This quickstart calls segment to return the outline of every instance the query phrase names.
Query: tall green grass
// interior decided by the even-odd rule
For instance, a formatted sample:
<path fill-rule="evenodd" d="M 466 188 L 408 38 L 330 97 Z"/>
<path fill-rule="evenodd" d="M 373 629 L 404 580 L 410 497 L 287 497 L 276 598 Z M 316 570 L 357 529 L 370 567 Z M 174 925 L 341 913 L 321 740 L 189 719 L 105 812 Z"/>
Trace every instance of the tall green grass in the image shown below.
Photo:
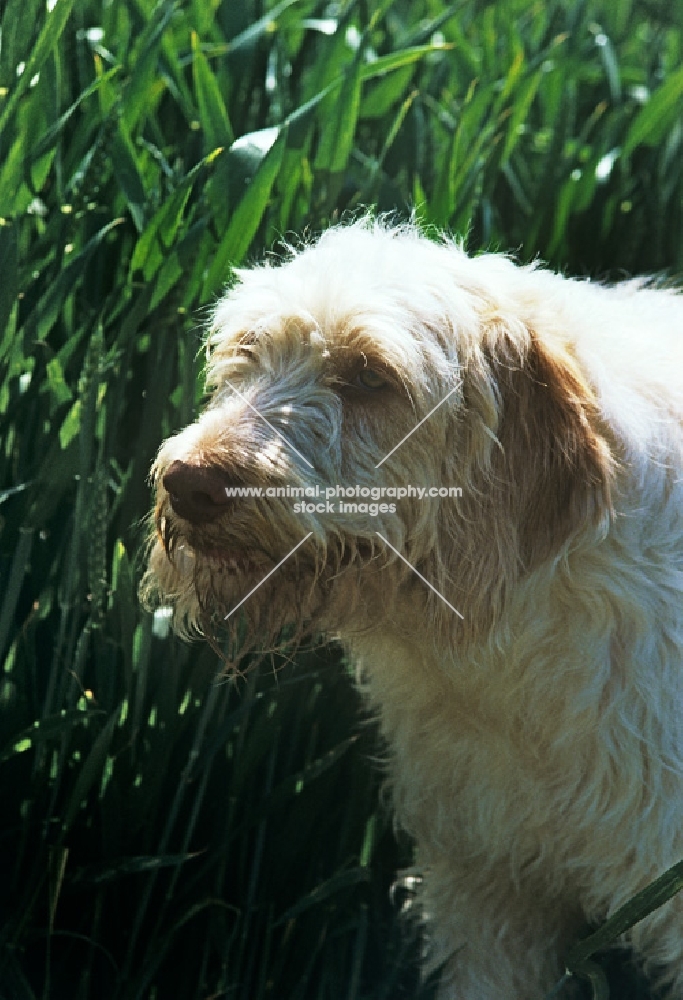
<path fill-rule="evenodd" d="M 6 0 L 2 9 L 0 57 L 0 581 L 0 996 L 13 1000 L 199 998 L 374 1000 L 431 995 L 414 976 L 418 944 L 400 930 L 388 891 L 397 867 L 410 861 L 408 845 L 396 843 L 378 799 L 377 746 L 336 651 L 310 651 L 297 665 L 269 663 L 236 684 L 217 683 L 215 654 L 156 634 L 136 600 L 144 517 L 150 503 L 146 472 L 162 438 L 191 419 L 201 397 L 201 318 L 235 268 L 298 230 L 314 230 L 365 204 L 416 216 L 462 235 L 472 251 L 486 246 L 544 258 L 575 273 L 602 276 L 682 268 L 683 94 L 681 0 L 437 2 L 433 0 L 280 1 Z M 636 983 L 624 982 L 618 996 L 645 997 Z"/>

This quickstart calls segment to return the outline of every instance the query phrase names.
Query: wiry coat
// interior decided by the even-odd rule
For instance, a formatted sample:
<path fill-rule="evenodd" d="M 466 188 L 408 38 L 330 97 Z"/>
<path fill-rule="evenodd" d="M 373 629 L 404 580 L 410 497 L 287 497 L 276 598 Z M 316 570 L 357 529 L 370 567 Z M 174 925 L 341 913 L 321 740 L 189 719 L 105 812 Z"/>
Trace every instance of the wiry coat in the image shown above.
<path fill-rule="evenodd" d="M 156 463 L 158 537 L 143 588 L 146 599 L 173 603 L 179 630 L 207 629 L 210 612 L 222 617 L 310 530 L 310 540 L 243 604 L 244 620 L 255 643 L 272 641 L 284 624 L 340 636 L 358 662 L 359 683 L 379 717 L 390 752 L 389 776 L 397 820 L 414 838 L 433 963 L 444 962 L 442 996 L 448 1000 L 524 1000 L 542 995 L 561 974 L 563 956 L 587 923 L 601 920 L 683 855 L 683 301 L 677 293 L 633 282 L 607 287 L 572 280 L 492 254 L 471 258 L 449 241 L 431 242 L 411 227 L 392 228 L 368 221 L 333 229 L 280 265 L 247 270 L 217 308 L 209 340 L 212 404 L 192 427 L 164 443 Z M 295 515 L 288 500 L 211 507 L 211 517 L 185 509 L 168 474 L 172 465 L 184 475 L 208 468 L 213 482 L 270 483 L 451 484 L 462 487 L 461 499 L 401 502 L 394 513 Z M 683 995 L 683 899 L 677 897 L 630 932 L 629 943 L 677 999 Z M 452 395 L 377 469 L 383 457 L 453 390 Z M 381 539 L 387 539 L 439 593 L 432 592 Z M 358 376 L 368 368 L 381 379 L 377 389 L 363 389 Z"/>

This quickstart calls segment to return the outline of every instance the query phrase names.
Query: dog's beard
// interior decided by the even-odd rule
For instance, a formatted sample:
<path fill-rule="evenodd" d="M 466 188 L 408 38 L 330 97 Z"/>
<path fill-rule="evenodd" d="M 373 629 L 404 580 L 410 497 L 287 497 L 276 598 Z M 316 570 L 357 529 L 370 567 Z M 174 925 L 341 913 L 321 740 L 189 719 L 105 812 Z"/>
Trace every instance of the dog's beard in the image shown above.
<path fill-rule="evenodd" d="M 140 593 L 147 608 L 172 607 L 174 631 L 186 638 L 201 636 L 239 651 L 239 657 L 256 649 L 290 648 L 303 640 L 337 631 L 360 617 L 370 591 L 378 591 L 385 555 L 373 540 L 339 534 L 323 535 L 316 533 L 304 542 L 306 531 L 297 523 L 284 530 L 279 521 L 277 534 L 265 518 L 232 517 L 227 526 L 216 523 L 197 528 L 181 522 L 164 503 L 157 508 L 156 531 Z M 382 580 L 383 595 L 387 596 L 387 579 Z"/>

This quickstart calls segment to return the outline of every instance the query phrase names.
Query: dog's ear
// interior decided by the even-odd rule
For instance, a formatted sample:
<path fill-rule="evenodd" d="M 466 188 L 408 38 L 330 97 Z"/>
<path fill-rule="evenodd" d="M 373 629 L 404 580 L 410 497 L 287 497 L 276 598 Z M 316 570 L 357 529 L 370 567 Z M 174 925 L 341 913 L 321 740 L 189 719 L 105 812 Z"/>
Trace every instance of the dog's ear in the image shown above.
<path fill-rule="evenodd" d="M 576 362 L 564 348 L 548 345 L 532 333 L 521 351 L 507 342 L 499 340 L 490 358 L 491 371 L 498 394 L 498 425 L 495 432 L 498 442 L 491 455 L 492 488 L 508 491 L 507 506 L 516 531 L 518 555 L 523 569 L 530 570 L 559 551 L 566 541 L 583 527 L 599 524 L 611 510 L 610 488 L 613 475 L 613 459 L 601 427 L 594 393 Z"/>
<path fill-rule="evenodd" d="M 539 338 L 520 327 L 509 337 L 500 325 L 463 368 L 462 403 L 454 417 L 444 470 L 450 481 L 462 483 L 462 497 L 440 508 L 440 541 L 429 572 L 463 609 L 476 607 L 476 614 L 468 613 L 455 634 L 460 642 L 489 629 L 497 620 L 522 577 L 562 552 L 563 546 L 585 528 L 599 530 L 611 513 L 610 489 L 615 465 L 601 426 L 594 393 L 573 358 L 561 348 L 550 347 Z"/>

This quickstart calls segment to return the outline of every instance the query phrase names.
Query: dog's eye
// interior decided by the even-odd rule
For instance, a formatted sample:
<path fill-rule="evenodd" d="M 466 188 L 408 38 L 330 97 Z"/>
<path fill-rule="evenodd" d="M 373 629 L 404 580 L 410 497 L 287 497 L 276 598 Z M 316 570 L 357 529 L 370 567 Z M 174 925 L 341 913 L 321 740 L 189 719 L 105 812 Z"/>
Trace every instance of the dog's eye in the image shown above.
<path fill-rule="evenodd" d="M 256 358 L 255 350 L 252 346 L 240 344 L 236 346 L 234 353 L 234 357 L 239 359 L 253 362 Z"/>
<path fill-rule="evenodd" d="M 356 383 L 366 389 L 373 390 L 379 389 L 383 387 L 387 384 L 386 378 L 379 372 L 371 368 L 364 368 L 356 377 Z"/>

